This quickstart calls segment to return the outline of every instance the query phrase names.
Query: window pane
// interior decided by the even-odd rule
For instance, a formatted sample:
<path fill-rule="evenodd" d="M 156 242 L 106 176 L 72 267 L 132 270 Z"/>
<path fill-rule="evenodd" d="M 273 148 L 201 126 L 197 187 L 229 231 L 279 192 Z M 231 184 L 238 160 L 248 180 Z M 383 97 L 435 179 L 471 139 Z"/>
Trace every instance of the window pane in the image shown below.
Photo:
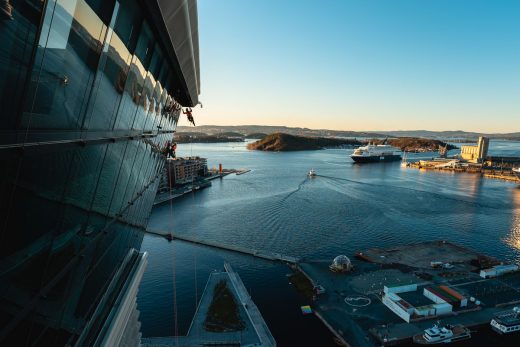
<path fill-rule="evenodd" d="M 83 116 L 97 66 L 107 27 L 84 0 L 60 0 L 49 2 L 48 8 L 53 9 L 51 25 L 47 37 L 42 37 L 40 43 L 46 44 L 37 48 L 36 61 L 42 64 L 35 64 L 31 77 L 30 92 L 25 107 L 26 111 L 22 119 L 23 125 L 29 125 L 34 128 L 76 129 L 82 126 Z"/>
<path fill-rule="evenodd" d="M 17 1 L 10 4 L 13 6 L 10 12 L 10 18 L 0 17 L 0 108 L 1 112 L 0 123 L 0 129 L 13 129 L 17 126 L 16 121 L 18 117 L 22 102 L 22 98 L 27 76 L 30 71 L 31 56 L 33 47 L 36 43 L 36 34 L 42 15 L 42 2 L 38 1 L 27 1 L 30 5 L 28 6 L 21 1 Z M 21 7 L 26 7 L 25 11 L 21 11 Z"/>

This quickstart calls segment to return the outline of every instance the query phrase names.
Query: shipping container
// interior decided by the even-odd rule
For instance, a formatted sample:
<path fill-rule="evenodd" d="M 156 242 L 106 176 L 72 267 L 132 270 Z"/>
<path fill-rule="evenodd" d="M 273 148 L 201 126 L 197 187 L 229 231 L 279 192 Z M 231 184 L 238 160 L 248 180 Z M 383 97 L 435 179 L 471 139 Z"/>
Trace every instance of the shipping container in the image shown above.
<path fill-rule="evenodd" d="M 459 304 L 460 307 L 464 307 L 467 306 L 467 302 L 468 302 L 467 298 L 455 290 L 455 289 L 442 285 L 438 287 L 443 290 L 445 292 L 456 298 L 458 300 Z"/>

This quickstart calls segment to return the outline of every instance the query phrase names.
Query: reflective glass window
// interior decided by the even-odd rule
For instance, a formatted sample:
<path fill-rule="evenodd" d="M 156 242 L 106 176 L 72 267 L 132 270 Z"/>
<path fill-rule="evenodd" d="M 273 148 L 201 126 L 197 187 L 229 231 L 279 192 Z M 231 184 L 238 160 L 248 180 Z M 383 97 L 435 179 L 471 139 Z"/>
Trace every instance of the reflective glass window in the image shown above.
<path fill-rule="evenodd" d="M 88 128 L 98 130 L 112 130 L 117 112 L 126 83 L 128 77 L 131 54 L 117 33 L 110 29 L 109 30 L 103 52 L 103 56 L 100 62 L 89 113 L 90 120 L 88 123 Z M 113 19 L 116 23 L 122 18 L 119 6 L 116 4 L 117 14 L 115 10 Z"/>
<path fill-rule="evenodd" d="M 114 30 L 132 54 L 134 51 L 141 25 L 143 20 L 142 15 L 142 10 L 139 9 L 136 1 L 130 0 L 121 0 L 119 3 L 119 11 L 116 24 L 115 25 Z"/>
<path fill-rule="evenodd" d="M 40 44 L 36 51 L 35 64 L 31 75 L 29 96 L 26 101 L 25 110 L 22 120 L 24 126 L 29 125 L 34 128 L 74 129 L 81 128 L 85 111 L 98 63 L 107 28 L 103 22 L 84 0 L 50 0 L 47 5 L 48 11 L 46 15 L 52 17 L 48 31 L 42 31 L 46 36 L 40 37 Z"/>
<path fill-rule="evenodd" d="M 133 56 L 126 83 L 118 113 L 115 129 L 129 129 L 132 127 L 141 129 L 144 123 L 138 121 L 135 123 L 137 114 L 142 115 L 143 111 L 143 96 L 142 96 L 144 81 L 146 75 L 146 71 L 137 56 Z"/>
<path fill-rule="evenodd" d="M 25 3 L 21 1 L 7 2 L 10 7 L 5 9 L 0 18 L 0 108 L 2 117 L 0 117 L 0 129 L 15 129 L 23 100 L 23 95 L 27 77 L 30 72 L 30 67 L 33 49 L 36 43 L 36 37 L 37 31 L 42 15 L 43 2 L 32 0 Z"/>

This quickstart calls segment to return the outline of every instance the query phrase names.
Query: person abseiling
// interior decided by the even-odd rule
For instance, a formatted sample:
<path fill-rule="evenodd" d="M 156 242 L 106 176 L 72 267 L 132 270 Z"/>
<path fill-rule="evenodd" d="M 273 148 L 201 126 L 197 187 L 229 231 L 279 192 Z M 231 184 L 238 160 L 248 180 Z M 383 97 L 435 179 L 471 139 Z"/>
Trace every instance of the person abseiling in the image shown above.
<path fill-rule="evenodd" d="M 191 108 L 186 108 L 186 110 L 182 112 L 187 115 L 187 118 L 189 122 L 193 124 L 193 126 L 195 126 L 194 117 L 193 119 L 192 110 Z"/>
<path fill-rule="evenodd" d="M 177 143 L 175 142 L 172 143 L 169 139 L 165 144 L 165 145 L 162 151 L 166 156 L 168 158 L 176 158 L 176 151 Z"/>

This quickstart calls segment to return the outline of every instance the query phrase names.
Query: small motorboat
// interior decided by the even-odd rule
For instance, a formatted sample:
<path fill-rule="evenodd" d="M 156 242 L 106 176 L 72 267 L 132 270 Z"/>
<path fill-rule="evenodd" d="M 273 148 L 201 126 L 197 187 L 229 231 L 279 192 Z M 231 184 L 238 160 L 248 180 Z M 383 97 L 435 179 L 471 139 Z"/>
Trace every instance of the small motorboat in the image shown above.
<path fill-rule="evenodd" d="M 316 177 L 316 171 L 313 169 L 311 169 L 308 174 L 308 177 Z"/>

